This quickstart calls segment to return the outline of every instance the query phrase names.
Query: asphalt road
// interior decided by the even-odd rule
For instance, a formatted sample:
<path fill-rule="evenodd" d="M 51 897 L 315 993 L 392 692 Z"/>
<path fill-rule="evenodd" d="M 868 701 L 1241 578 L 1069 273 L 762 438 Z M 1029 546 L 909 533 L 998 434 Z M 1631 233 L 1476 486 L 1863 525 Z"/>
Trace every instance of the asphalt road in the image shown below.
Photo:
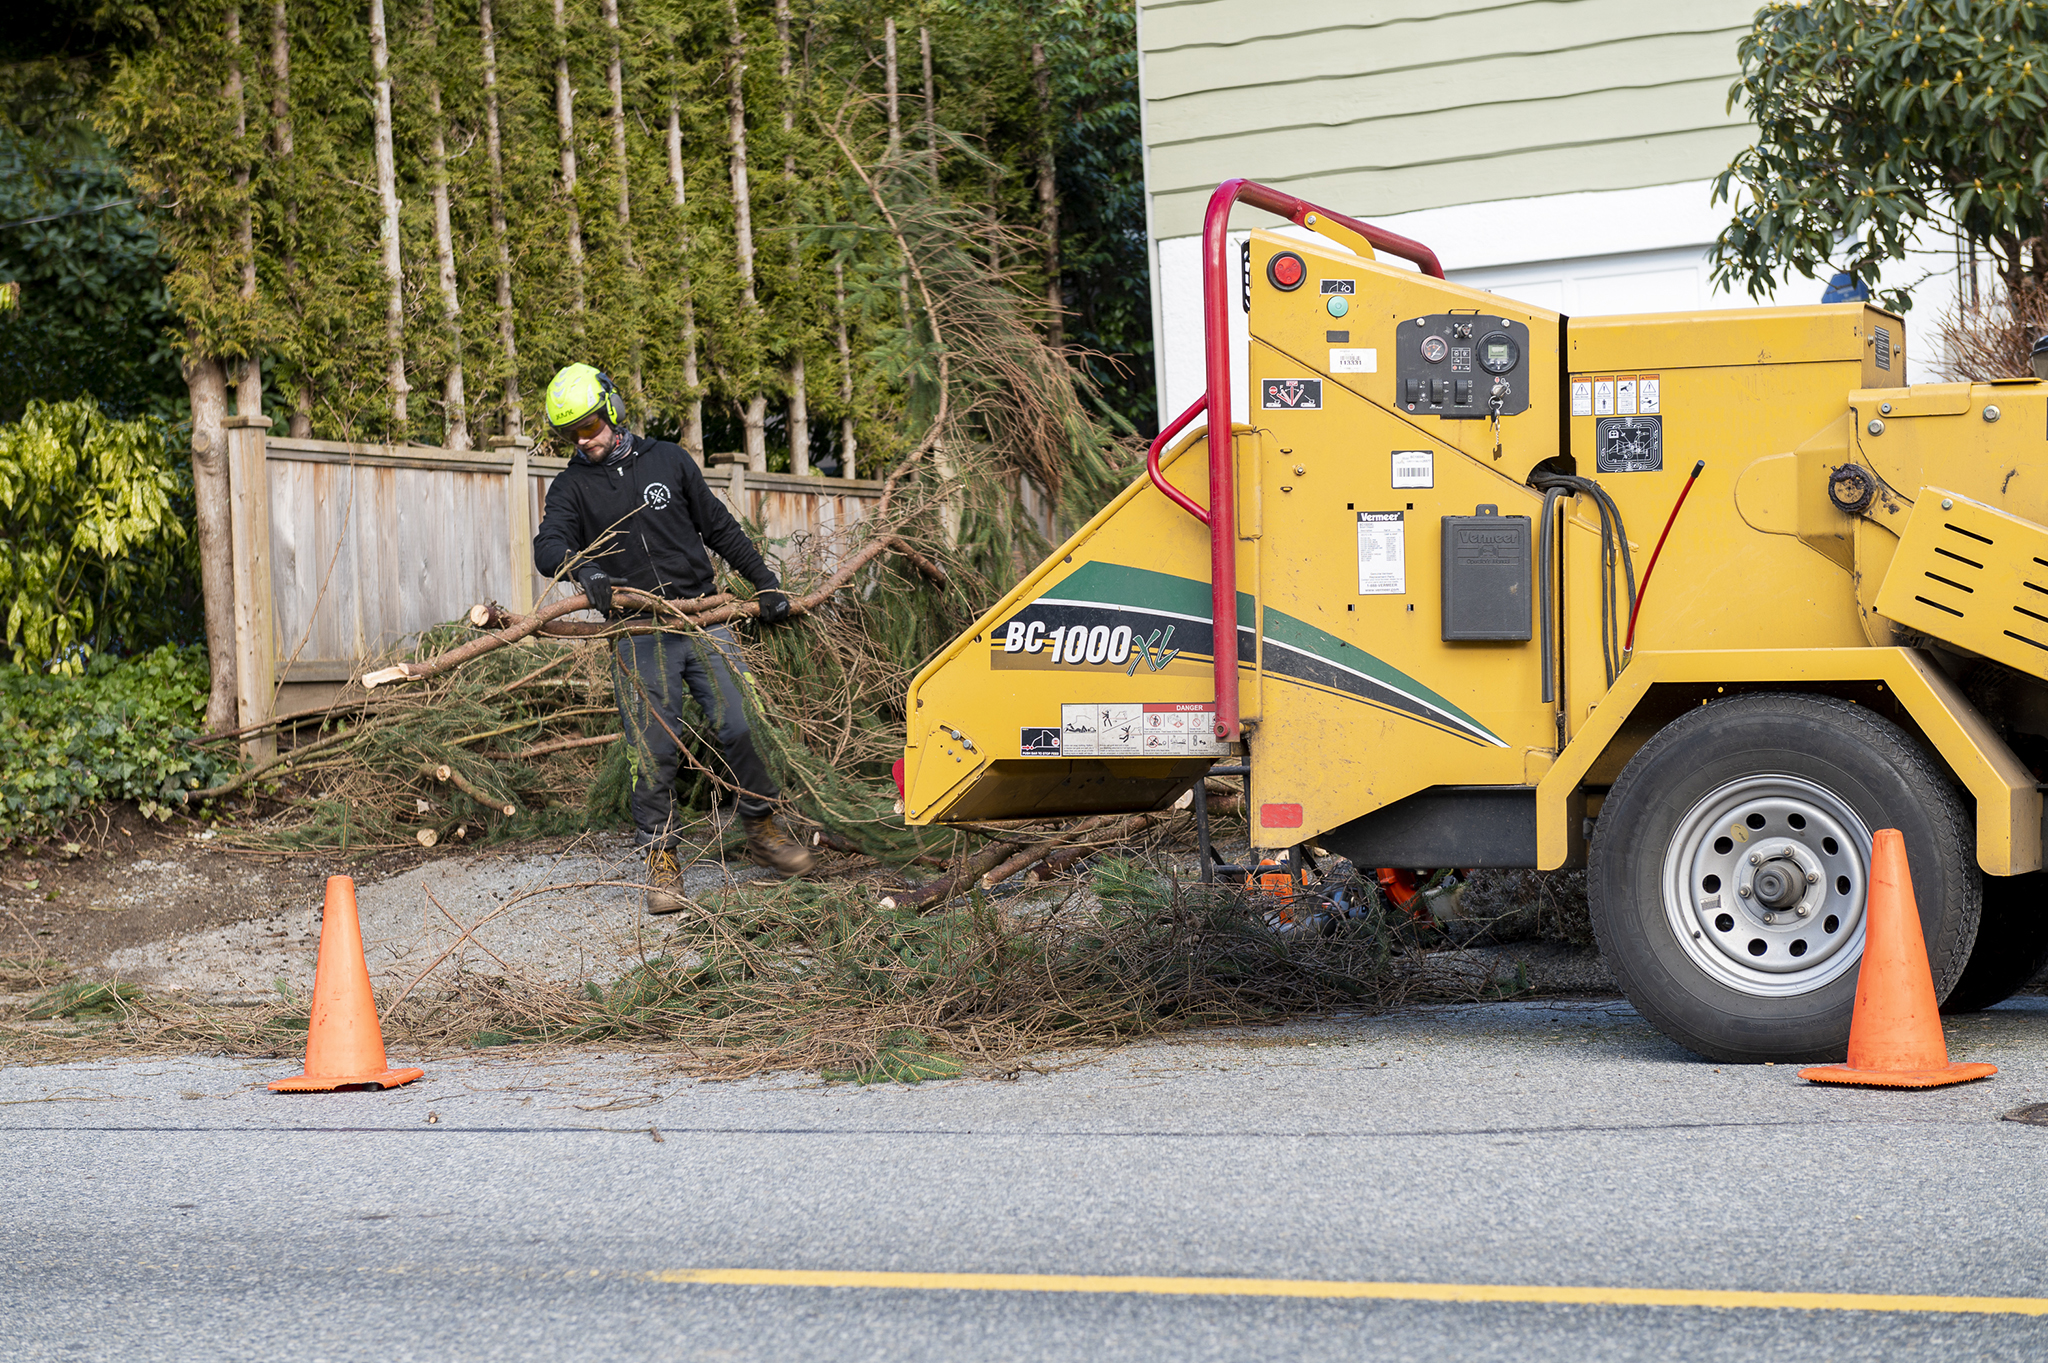
<path fill-rule="evenodd" d="M 285 1097 L 259 1087 L 294 1066 L 196 1058 L 1 1071 L 0 1357 L 11 1359 L 1316 1359 L 2044 1358 L 2048 1316 L 2009 1313 L 1317 1298 L 1112 1291 L 685 1283 L 680 1270 L 745 1269 L 1208 1278 L 1523 1287 L 2048 1298 L 2047 1129 L 1998 1119 L 2048 1096 L 2048 1000 L 2032 997 L 1950 1025 L 1951 1056 L 1998 1063 L 1995 1079 L 1927 1094 L 1807 1087 L 1786 1067 L 1714 1067 L 1666 1044 L 1620 1003 L 1449 1007 L 1132 1047 L 1017 1079 L 861 1089 L 795 1080 L 694 1084 L 633 1056 L 592 1054 L 432 1063 L 426 1081 L 397 1092 Z"/>

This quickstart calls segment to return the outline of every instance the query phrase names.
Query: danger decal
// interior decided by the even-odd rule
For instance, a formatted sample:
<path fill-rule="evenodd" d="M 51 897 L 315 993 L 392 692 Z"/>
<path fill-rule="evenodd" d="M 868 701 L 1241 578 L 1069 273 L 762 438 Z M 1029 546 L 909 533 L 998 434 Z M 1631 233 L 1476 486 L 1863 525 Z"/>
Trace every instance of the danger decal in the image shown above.
<path fill-rule="evenodd" d="M 1323 405 L 1323 381 L 1318 378 L 1274 378 L 1261 381 L 1261 404 L 1263 409 L 1294 410 L 1320 410 Z"/>

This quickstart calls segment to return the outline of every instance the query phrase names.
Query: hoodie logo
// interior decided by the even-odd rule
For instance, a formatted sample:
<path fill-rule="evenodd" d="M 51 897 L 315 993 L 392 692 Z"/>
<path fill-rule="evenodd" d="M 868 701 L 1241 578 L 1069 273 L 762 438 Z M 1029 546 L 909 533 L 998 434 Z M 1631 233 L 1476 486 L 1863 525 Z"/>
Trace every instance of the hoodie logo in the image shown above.
<path fill-rule="evenodd" d="M 671 502 L 671 488 L 664 484 L 655 483 L 647 486 L 644 491 L 644 499 L 647 506 L 655 510 L 665 509 Z"/>

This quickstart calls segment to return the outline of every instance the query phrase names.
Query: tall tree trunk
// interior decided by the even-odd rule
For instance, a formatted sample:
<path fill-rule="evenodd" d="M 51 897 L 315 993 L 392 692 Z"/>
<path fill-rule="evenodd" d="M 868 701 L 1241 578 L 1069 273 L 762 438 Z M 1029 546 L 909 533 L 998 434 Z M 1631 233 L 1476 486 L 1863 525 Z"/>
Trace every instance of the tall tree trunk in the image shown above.
<path fill-rule="evenodd" d="M 496 252 L 498 327 L 505 368 L 504 394 L 505 398 L 504 435 L 509 438 L 521 438 L 523 430 L 511 280 L 512 271 L 504 203 L 503 164 L 498 99 L 493 0 L 480 0 L 480 11 L 492 236 Z"/>
<path fill-rule="evenodd" d="M 854 391 L 851 354 L 848 330 L 843 259 L 834 256 L 836 338 L 841 367 L 840 392 L 843 413 L 841 421 L 842 476 L 850 479 L 857 477 L 857 443 L 853 410 Z"/>
<path fill-rule="evenodd" d="M 894 18 L 886 18 L 885 23 L 885 80 L 888 159 L 887 172 L 892 179 L 898 173 L 901 154 L 901 136 L 899 102 L 899 76 L 897 52 L 897 36 Z M 898 271 L 898 283 L 901 324 L 906 334 L 912 330 L 907 262 L 906 268 Z"/>
<path fill-rule="evenodd" d="M 935 187 L 939 171 L 939 159 L 935 115 L 935 87 L 932 48 L 929 30 L 921 25 L 919 32 L 923 82 L 924 108 L 923 112 L 924 132 L 928 161 L 928 171 Z"/>
<path fill-rule="evenodd" d="M 236 367 L 236 401 L 239 415 L 261 416 L 262 394 L 260 358 L 255 348 L 254 314 L 257 291 L 257 273 L 253 227 L 252 168 L 247 149 L 247 124 L 239 8 L 230 5 L 225 18 L 229 53 L 229 69 L 226 94 L 235 116 L 235 143 L 239 154 L 233 178 L 241 201 L 235 239 L 241 277 L 239 291 L 242 308 L 242 322 L 247 334 L 248 352 Z"/>
<path fill-rule="evenodd" d="M 375 83 L 375 169 L 382 210 L 381 238 L 383 265 L 389 288 L 386 312 L 386 342 L 389 353 L 389 377 L 394 440 L 404 440 L 409 422 L 407 403 L 408 390 L 403 345 L 403 296 L 399 214 L 392 127 L 392 89 L 383 0 L 370 0 L 370 32 Z"/>
<path fill-rule="evenodd" d="M 1042 43 L 1034 43 L 1031 48 L 1032 76 L 1039 114 L 1040 144 L 1038 163 L 1038 193 L 1044 249 L 1049 343 L 1056 349 L 1063 346 L 1063 295 L 1061 277 L 1055 154 L 1055 128 L 1049 69 Z"/>
<path fill-rule="evenodd" d="M 473 447 L 467 419 L 463 356 L 464 340 L 452 235 L 445 127 L 439 73 L 430 66 L 427 82 L 432 133 L 430 165 L 438 273 L 444 322 L 450 346 L 450 361 L 444 381 L 445 431 L 444 444 L 450 449 L 467 450 Z M 432 0 L 425 0 L 422 11 L 430 64 L 437 60 L 438 37 Z"/>
<path fill-rule="evenodd" d="M 282 187 L 285 220 L 281 263 L 285 284 L 284 293 L 298 312 L 303 337 L 303 309 L 297 298 L 299 281 L 296 249 L 298 242 L 298 211 L 296 186 L 292 165 L 295 148 L 289 111 L 290 57 L 287 0 L 274 0 L 272 32 L 272 85 L 273 151 Z M 313 395 L 311 381 L 302 363 L 294 390 L 288 430 L 293 438 L 311 437 Z"/>
<path fill-rule="evenodd" d="M 755 288 L 755 249 L 752 235 L 743 82 L 745 68 L 745 39 L 735 0 L 728 0 L 732 53 L 729 68 L 728 129 L 731 177 L 735 212 L 736 255 L 741 280 L 743 317 L 758 325 L 758 304 Z M 765 418 L 766 400 L 757 371 L 746 378 L 751 390 L 743 416 L 745 455 L 750 470 L 766 472 Z"/>
<path fill-rule="evenodd" d="M 787 418 L 790 447 L 790 472 L 799 476 L 810 473 L 810 426 L 808 410 L 806 361 L 800 339 L 791 349 L 787 377 L 788 405 Z M 794 210 L 797 184 L 795 148 L 795 94 L 792 76 L 789 0 L 776 0 L 775 19 L 780 48 L 780 73 L 783 91 L 784 172 L 785 202 Z M 792 238 L 788 269 L 791 309 L 801 306 L 801 253 Z M 799 216 L 791 212 L 792 222 Z"/>
<path fill-rule="evenodd" d="M 900 157 L 901 150 L 897 40 L 897 28 L 892 16 L 885 19 L 885 88 L 888 137 L 888 157 L 892 163 Z"/>
<path fill-rule="evenodd" d="M 188 333 L 188 349 L 180 365 L 188 390 L 192 422 L 191 441 L 195 515 L 203 598 L 205 638 L 211 674 L 205 726 L 208 733 L 224 733 L 237 726 L 237 677 L 234 622 L 234 600 L 227 441 L 223 424 L 228 404 L 226 372 L 220 360 L 200 352 L 197 336 Z"/>
<path fill-rule="evenodd" d="M 610 50 L 607 77 L 611 103 L 612 141 L 618 176 L 617 218 L 621 239 L 622 260 L 629 283 L 632 305 L 626 323 L 632 337 L 629 379 L 636 421 L 644 429 L 648 421 L 638 317 L 641 271 L 634 249 L 631 227 L 630 179 L 623 102 L 622 54 L 617 0 L 602 0 L 602 14 L 610 33 Z"/>
<path fill-rule="evenodd" d="M 564 0 L 553 0 L 554 27 L 557 47 L 556 74 L 556 101 L 561 172 L 567 213 L 567 246 L 570 269 L 572 328 L 578 337 L 584 334 L 584 315 L 586 310 L 584 245 L 580 228 L 580 215 L 576 200 L 577 164 L 574 141 L 573 92 L 570 81 Z"/>
<path fill-rule="evenodd" d="M 683 378 L 687 393 L 683 437 L 684 447 L 700 465 L 704 462 L 703 407 L 698 366 L 697 334 L 693 287 L 689 263 L 689 239 L 685 213 L 687 208 L 685 178 L 682 156 L 679 100 L 673 95 L 670 100 L 667 139 L 670 175 L 679 226 L 677 244 L 682 304 Z"/>

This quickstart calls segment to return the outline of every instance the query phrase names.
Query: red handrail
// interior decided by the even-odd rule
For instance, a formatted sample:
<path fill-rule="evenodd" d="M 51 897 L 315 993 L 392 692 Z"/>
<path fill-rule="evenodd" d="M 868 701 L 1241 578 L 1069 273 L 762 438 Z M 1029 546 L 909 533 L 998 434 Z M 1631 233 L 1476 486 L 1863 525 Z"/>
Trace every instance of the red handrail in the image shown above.
<path fill-rule="evenodd" d="M 1241 736 L 1237 659 L 1236 542 L 1229 334 L 1230 274 L 1226 255 L 1229 211 L 1240 200 L 1305 226 L 1308 215 L 1316 214 L 1362 237 L 1376 249 L 1416 263 L 1426 275 L 1445 277 L 1435 254 L 1422 244 L 1246 179 L 1231 179 L 1218 186 L 1207 205 L 1203 238 L 1203 277 L 1205 345 L 1205 396 L 1155 439 L 1148 457 L 1148 474 L 1164 494 L 1209 527 L 1211 541 L 1212 643 L 1216 708 L 1215 737 L 1234 742 Z M 1209 428 L 1209 508 L 1207 513 L 1165 481 L 1157 466 L 1157 456 L 1166 441 L 1206 408 Z"/>
<path fill-rule="evenodd" d="M 1147 471 L 1150 480 L 1163 494 L 1205 525 L 1210 521 L 1209 513 L 1164 478 L 1159 461 L 1161 453 L 1171 440 L 1195 417 L 1206 409 L 1208 400 L 1206 394 L 1200 397 L 1153 440 L 1148 448 Z"/>

